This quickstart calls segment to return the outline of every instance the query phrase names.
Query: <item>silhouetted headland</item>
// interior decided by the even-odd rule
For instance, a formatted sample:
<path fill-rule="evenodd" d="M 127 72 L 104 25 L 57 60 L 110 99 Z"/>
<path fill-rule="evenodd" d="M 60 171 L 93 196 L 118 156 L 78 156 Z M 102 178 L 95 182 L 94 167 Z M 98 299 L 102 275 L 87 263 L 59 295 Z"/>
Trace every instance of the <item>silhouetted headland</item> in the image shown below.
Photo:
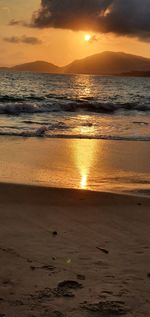
<path fill-rule="evenodd" d="M 0 70 L 22 71 L 31 72 L 47 73 L 74 74 L 83 74 L 106 75 L 144 76 L 149 77 L 150 69 L 150 58 L 147 58 L 139 56 L 124 53 L 120 52 L 109 52 L 109 51 L 87 57 L 83 59 L 77 60 L 68 65 L 63 67 L 59 67 L 54 64 L 43 61 L 38 61 L 22 64 L 7 68 L 1 67 Z"/>

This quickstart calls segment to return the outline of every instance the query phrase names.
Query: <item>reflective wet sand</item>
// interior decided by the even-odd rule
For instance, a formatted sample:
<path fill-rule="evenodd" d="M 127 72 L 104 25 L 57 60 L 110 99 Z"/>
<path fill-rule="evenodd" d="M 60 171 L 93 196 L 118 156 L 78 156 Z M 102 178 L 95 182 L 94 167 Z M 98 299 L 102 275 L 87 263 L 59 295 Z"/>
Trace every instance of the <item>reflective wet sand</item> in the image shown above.
<path fill-rule="evenodd" d="M 150 190 L 150 168 L 149 161 L 150 151 L 149 142 L 107 141 L 98 140 L 62 139 L 27 139 L 23 140 L 19 138 L 1 138 L 0 149 L 0 182 L 6 182 L 28 184 L 35 184 L 53 187 L 74 188 L 87 189 L 99 191 L 134 191 L 132 190 L 147 192 Z"/>

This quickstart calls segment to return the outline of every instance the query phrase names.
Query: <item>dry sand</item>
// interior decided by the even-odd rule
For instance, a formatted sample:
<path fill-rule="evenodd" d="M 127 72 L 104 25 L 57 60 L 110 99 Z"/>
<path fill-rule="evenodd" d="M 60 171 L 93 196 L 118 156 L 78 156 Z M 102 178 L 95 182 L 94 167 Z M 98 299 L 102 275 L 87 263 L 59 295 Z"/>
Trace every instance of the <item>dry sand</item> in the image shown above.
<path fill-rule="evenodd" d="M 150 224 L 150 199 L 138 197 L 113 194 L 73 190 L 42 188 L 38 187 L 1 184 L 0 189 L 0 316 L 13 317 L 78 317 L 82 316 L 93 317 L 112 317 L 119 316 L 150 317 L 150 236 L 149 232 Z"/>

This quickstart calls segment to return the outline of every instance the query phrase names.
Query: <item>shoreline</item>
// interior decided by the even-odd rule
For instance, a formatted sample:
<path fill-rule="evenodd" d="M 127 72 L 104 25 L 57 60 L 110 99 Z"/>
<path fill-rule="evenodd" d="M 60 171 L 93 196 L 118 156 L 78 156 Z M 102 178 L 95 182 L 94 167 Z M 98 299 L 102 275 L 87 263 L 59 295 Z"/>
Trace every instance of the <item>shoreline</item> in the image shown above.
<path fill-rule="evenodd" d="M 150 190 L 150 167 L 148 158 L 150 154 L 150 150 L 149 143 L 145 142 L 131 142 L 96 140 L 66 139 L 25 139 L 15 138 L 11 139 L 7 138 L 2 138 L 0 144 L 0 151 L 1 155 L 0 162 L 0 181 L 8 183 L 29 184 L 39 185 L 44 187 L 67 188 L 73 188 L 104 192 L 117 192 L 128 193 L 147 196 Z"/>
<path fill-rule="evenodd" d="M 45 140 L 45 141 L 52 140 L 86 140 L 90 141 L 95 140 L 99 141 L 118 142 L 150 142 L 150 137 L 146 138 L 147 137 L 134 137 L 136 138 L 130 137 L 115 137 L 110 138 L 106 136 L 107 137 L 99 137 L 87 136 L 69 135 L 49 135 L 49 136 L 41 134 L 42 135 L 24 135 L 10 134 L 12 135 L 6 134 L 0 134 L 0 138 L 5 138 L 9 140 L 17 140 L 17 139 L 26 141 L 29 140 L 34 140 L 38 141 Z"/>
<path fill-rule="evenodd" d="M 1 190 L 5 192 L 6 190 L 9 194 L 10 193 L 14 190 L 23 193 L 23 192 L 30 195 L 31 191 L 39 193 L 41 192 L 42 194 L 45 193 L 47 199 L 48 192 L 56 192 L 61 195 L 61 191 L 64 194 L 69 194 L 76 195 L 80 194 L 86 197 L 90 195 L 92 199 L 92 195 L 95 198 L 102 195 L 107 196 L 118 198 L 134 198 L 148 200 L 150 199 L 150 194 L 144 194 L 136 192 L 107 191 L 99 191 L 87 189 L 75 188 L 55 187 L 48 185 L 41 185 L 33 183 L 34 184 L 22 183 L 4 182 L 0 182 L 0 193 L 1 195 Z"/>

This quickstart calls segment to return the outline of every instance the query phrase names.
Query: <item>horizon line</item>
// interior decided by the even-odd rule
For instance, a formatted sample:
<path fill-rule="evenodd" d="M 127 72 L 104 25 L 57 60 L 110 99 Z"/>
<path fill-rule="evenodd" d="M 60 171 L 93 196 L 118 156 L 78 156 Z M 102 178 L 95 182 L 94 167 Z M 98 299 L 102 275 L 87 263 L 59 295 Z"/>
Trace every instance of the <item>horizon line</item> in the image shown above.
<path fill-rule="evenodd" d="M 131 53 L 123 51 L 113 51 L 105 50 L 107 51 L 102 51 L 98 53 L 94 54 L 88 55 L 82 58 L 72 60 L 72 61 L 67 64 L 60 66 L 59 66 L 56 64 L 50 61 L 37 59 L 37 60 L 28 61 L 17 64 L 11 65 L 5 66 L 7 65 L 0 65 L 0 68 L 9 68 L 11 69 L 12 67 L 28 64 L 38 62 L 43 62 L 52 64 L 52 65 L 57 67 L 59 68 L 63 68 L 73 63 L 73 62 L 82 60 L 87 58 L 90 57 L 98 55 L 105 53 L 120 53 L 128 55 L 133 55 L 131 56 L 139 57 L 147 59 L 150 59 L 150 57 L 145 56 L 141 55 L 138 55 Z"/>

